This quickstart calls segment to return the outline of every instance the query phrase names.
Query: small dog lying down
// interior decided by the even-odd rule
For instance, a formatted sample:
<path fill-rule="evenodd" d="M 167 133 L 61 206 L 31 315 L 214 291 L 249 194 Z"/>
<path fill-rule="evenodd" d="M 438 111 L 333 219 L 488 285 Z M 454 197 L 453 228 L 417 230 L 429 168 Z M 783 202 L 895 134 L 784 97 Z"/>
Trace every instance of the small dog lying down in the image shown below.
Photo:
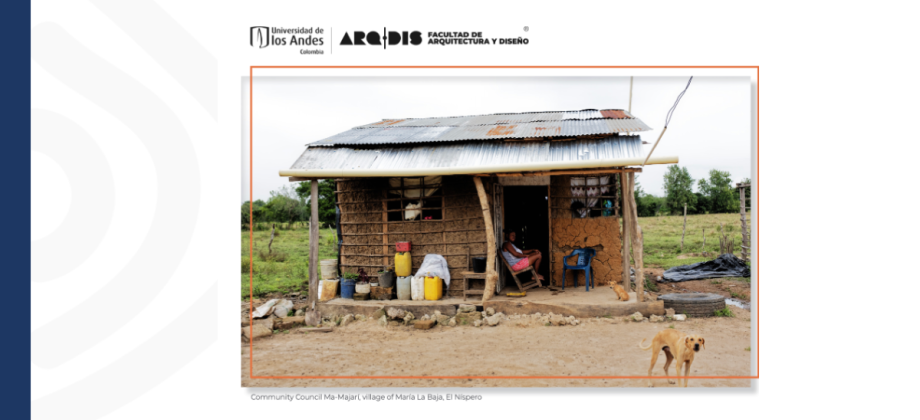
<path fill-rule="evenodd" d="M 677 385 L 680 386 L 681 367 L 684 366 L 684 377 L 689 376 L 690 368 L 696 354 L 701 348 L 705 349 L 705 339 L 697 335 L 686 335 L 677 330 L 669 329 L 658 332 L 654 337 L 650 346 L 643 347 L 644 339 L 639 343 L 639 348 L 643 350 L 652 350 L 651 364 L 648 371 L 648 376 L 652 376 L 652 372 L 658 357 L 659 352 L 663 349 L 667 358 L 664 367 L 665 376 L 669 376 L 668 371 L 671 362 L 676 359 L 676 367 L 678 379 Z M 683 387 L 687 387 L 688 382 L 688 378 L 683 378 Z M 651 379 L 648 379 L 648 386 L 653 387 Z M 675 382 L 669 379 L 668 382 L 673 385 Z"/>

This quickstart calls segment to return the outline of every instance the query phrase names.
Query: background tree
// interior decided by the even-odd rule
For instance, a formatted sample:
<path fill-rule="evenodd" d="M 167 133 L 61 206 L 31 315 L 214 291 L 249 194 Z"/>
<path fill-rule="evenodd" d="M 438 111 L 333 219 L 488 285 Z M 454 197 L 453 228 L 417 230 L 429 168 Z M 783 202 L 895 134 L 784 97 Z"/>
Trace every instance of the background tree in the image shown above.
<path fill-rule="evenodd" d="M 701 179 L 699 182 L 699 189 L 701 194 L 708 198 L 709 213 L 726 213 L 739 211 L 739 198 L 733 185 L 731 179 L 730 172 L 713 169 L 709 173 L 709 180 Z"/>
<path fill-rule="evenodd" d="M 636 203 L 638 217 L 648 217 L 657 215 L 659 211 L 665 210 L 662 209 L 664 202 L 661 198 L 647 193 L 643 190 L 639 182 L 636 182 L 634 194 Z"/>
<path fill-rule="evenodd" d="M 318 190 L 319 196 L 319 222 L 321 227 L 333 227 L 335 222 L 335 182 L 331 179 L 319 180 Z M 311 193 L 310 188 L 310 182 L 300 182 L 296 189 L 297 193 L 305 204 L 306 213 L 303 220 L 309 220 L 310 208 L 308 204 L 310 200 Z"/>
<path fill-rule="evenodd" d="M 294 222 L 304 220 L 304 209 L 305 205 L 294 190 L 290 185 L 286 185 L 277 191 L 270 191 L 270 198 L 266 204 L 261 210 L 267 222 L 287 223 L 289 229 Z"/>
<path fill-rule="evenodd" d="M 692 190 L 694 181 L 686 167 L 681 167 L 674 165 L 668 167 L 668 171 L 664 177 L 664 187 L 666 195 L 665 200 L 665 204 L 672 214 L 682 213 L 684 204 L 686 204 L 688 213 L 692 213 L 696 212 L 697 199 Z"/>

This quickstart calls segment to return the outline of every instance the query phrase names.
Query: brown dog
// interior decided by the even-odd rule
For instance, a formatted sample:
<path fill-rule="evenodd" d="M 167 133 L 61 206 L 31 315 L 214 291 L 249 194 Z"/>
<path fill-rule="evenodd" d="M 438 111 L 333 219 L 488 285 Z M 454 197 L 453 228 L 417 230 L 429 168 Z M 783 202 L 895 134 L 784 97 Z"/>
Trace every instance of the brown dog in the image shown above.
<path fill-rule="evenodd" d="M 701 347 L 705 350 L 705 339 L 697 335 L 686 335 L 676 330 L 668 329 L 660 331 L 656 334 L 650 346 L 643 348 L 644 338 L 639 344 L 639 348 L 643 350 L 652 350 L 652 355 L 651 364 L 648 372 L 648 376 L 652 376 L 652 371 L 657 361 L 659 352 L 663 349 L 667 358 L 664 367 L 665 376 L 669 376 L 668 371 L 671 362 L 676 359 L 676 367 L 678 380 L 677 383 L 680 386 L 681 367 L 684 366 L 684 377 L 689 376 L 690 367 L 694 359 L 695 353 L 699 351 Z M 688 383 L 688 379 L 684 378 L 683 386 L 687 387 Z M 648 386 L 653 387 L 651 379 L 648 379 Z M 668 382 L 673 385 L 675 382 L 669 379 Z"/>
<path fill-rule="evenodd" d="M 613 288 L 621 301 L 627 301 L 629 300 L 629 296 L 625 290 L 618 284 L 614 284 Z"/>

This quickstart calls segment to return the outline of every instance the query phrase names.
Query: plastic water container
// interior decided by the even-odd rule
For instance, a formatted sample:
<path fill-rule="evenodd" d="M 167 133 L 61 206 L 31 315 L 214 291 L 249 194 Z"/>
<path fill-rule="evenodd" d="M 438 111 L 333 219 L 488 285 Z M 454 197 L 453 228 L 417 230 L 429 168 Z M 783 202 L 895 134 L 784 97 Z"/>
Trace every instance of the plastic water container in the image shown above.
<path fill-rule="evenodd" d="M 355 291 L 355 280 L 343 280 L 341 283 L 341 297 L 345 299 L 353 299 Z"/>
<path fill-rule="evenodd" d="M 337 278 L 337 259 L 328 259 L 320 261 L 321 275 L 323 280 L 332 280 Z"/>
<path fill-rule="evenodd" d="M 406 276 L 407 277 L 398 277 L 396 282 L 397 294 L 397 299 L 402 300 L 411 300 L 411 278 Z"/>
<path fill-rule="evenodd" d="M 425 300 L 438 300 L 442 297 L 443 291 L 443 283 L 440 278 L 436 276 L 432 277 L 428 276 L 429 277 L 424 277 L 424 287 L 425 291 L 424 294 Z"/>
<path fill-rule="evenodd" d="M 395 255 L 395 270 L 397 276 L 410 276 L 412 267 L 411 254 L 410 252 L 400 252 Z"/>
<path fill-rule="evenodd" d="M 411 277 L 411 300 L 415 301 L 419 301 L 424 300 L 424 276 L 418 276 L 416 277 Z"/>

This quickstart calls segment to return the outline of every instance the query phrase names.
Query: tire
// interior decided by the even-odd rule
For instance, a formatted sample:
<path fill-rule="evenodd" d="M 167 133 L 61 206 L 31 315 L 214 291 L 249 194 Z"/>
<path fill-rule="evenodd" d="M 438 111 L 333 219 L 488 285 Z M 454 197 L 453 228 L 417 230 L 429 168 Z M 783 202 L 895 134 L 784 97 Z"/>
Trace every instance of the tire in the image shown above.
<path fill-rule="evenodd" d="M 659 296 L 658 299 L 664 301 L 664 305 L 666 309 L 674 309 L 676 314 L 685 314 L 691 317 L 709 317 L 713 316 L 715 311 L 725 308 L 725 298 L 721 295 L 710 293 L 673 293 Z"/>

